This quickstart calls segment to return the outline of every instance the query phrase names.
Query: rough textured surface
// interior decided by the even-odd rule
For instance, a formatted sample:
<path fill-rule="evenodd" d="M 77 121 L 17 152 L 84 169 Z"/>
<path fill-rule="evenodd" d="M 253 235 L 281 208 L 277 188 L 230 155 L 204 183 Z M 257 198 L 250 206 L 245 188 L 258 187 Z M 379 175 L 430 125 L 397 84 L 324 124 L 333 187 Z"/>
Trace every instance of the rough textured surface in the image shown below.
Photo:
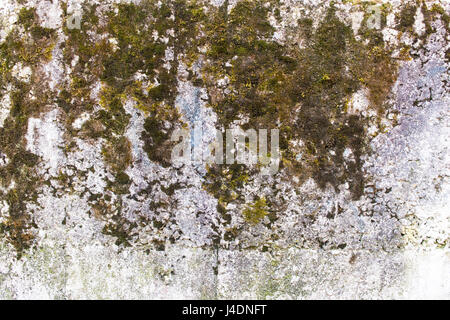
<path fill-rule="evenodd" d="M 162 1 L 47 1 L 3 0 L 0 4 L 0 298 L 99 299 L 236 298 L 284 299 L 343 298 L 450 298 L 449 203 L 450 196 L 449 115 L 449 5 L 447 1 L 296 1 L 286 0 L 228 1 L 184 0 Z M 191 145 L 207 149 L 216 131 L 239 126 L 244 129 L 280 129 L 281 160 L 278 174 L 261 177 L 258 165 L 208 165 L 201 163 L 177 165 L 170 162 L 173 130 L 185 127 L 191 131 Z M 201 140 L 193 131 L 197 125 L 204 131 Z M 379 17 L 369 8 L 376 3 Z"/>

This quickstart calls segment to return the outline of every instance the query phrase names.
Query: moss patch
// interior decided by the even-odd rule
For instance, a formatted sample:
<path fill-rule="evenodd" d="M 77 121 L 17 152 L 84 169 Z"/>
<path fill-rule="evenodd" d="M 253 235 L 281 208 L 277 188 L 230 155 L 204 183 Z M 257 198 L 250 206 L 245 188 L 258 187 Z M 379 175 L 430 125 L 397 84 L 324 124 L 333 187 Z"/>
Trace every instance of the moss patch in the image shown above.
<path fill-rule="evenodd" d="M 243 211 L 243 215 L 246 221 L 252 224 L 256 224 L 260 222 L 264 217 L 268 215 L 268 209 L 266 201 L 264 197 L 257 200 L 252 204 L 246 207 Z"/>
<path fill-rule="evenodd" d="M 301 49 L 294 44 L 281 45 L 271 39 L 274 30 L 268 23 L 268 14 L 275 10 L 258 2 L 241 1 L 228 14 L 223 7 L 210 15 L 210 49 L 207 54 L 210 61 L 205 67 L 203 79 L 211 98 L 211 106 L 218 114 L 221 125 L 228 127 L 233 121 L 244 118 L 250 119 L 241 127 L 246 128 L 279 128 L 283 165 L 289 176 L 296 175 L 303 181 L 312 176 L 322 189 L 329 185 L 336 188 L 347 181 L 356 199 L 362 194 L 363 182 L 361 155 L 366 152 L 365 120 L 360 114 L 349 114 L 347 105 L 353 94 L 363 87 L 369 90 L 370 108 L 382 115 L 385 111 L 384 102 L 396 77 L 396 63 L 384 47 L 379 31 L 362 30 L 363 41 L 356 40 L 351 29 L 337 18 L 335 8 L 331 6 L 326 16 L 316 29 L 312 30 L 312 23 L 306 19 L 301 20 L 298 29 L 306 38 L 306 47 Z M 231 79 L 227 89 L 230 93 L 217 89 L 217 80 L 225 76 Z M 304 145 L 303 158 L 298 160 L 296 149 L 292 143 L 301 139 Z M 348 147 L 355 157 L 351 161 L 344 159 L 343 154 Z M 213 171 L 209 179 L 218 179 Z"/>
<path fill-rule="evenodd" d="M 31 214 L 27 208 L 27 204 L 36 202 L 39 188 L 45 182 L 35 169 L 40 158 L 26 150 L 24 137 L 27 131 L 28 119 L 32 116 L 38 116 L 52 100 L 52 96 L 47 87 L 40 80 L 39 65 L 49 61 L 54 46 L 55 36 L 54 30 L 41 27 L 34 8 L 19 10 L 18 26 L 14 28 L 0 45 L 0 97 L 5 94 L 7 85 L 11 86 L 10 96 L 11 100 L 10 113 L 0 131 L 0 150 L 10 161 L 4 166 L 0 167 L 0 183 L 4 191 L 0 191 L 0 199 L 6 202 L 9 207 L 8 215 L 5 220 L 0 226 L 0 230 L 6 237 L 7 241 L 15 247 L 19 258 L 25 250 L 31 247 L 34 241 L 34 229 L 36 225 Z M 29 82 L 23 82 L 12 75 L 14 66 L 19 67 L 30 67 L 32 72 Z"/>

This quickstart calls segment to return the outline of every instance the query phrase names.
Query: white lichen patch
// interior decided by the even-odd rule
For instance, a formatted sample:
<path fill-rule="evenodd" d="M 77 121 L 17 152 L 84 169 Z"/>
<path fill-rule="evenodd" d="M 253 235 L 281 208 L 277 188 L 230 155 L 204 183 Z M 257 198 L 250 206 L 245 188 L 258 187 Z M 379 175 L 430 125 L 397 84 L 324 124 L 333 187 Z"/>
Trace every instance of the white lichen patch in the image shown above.
<path fill-rule="evenodd" d="M 14 26 L 18 19 L 17 13 L 18 11 L 18 5 L 16 1 L 12 0 L 5 0 L 0 2 L 0 42 L 3 42 L 11 31 L 13 30 Z"/>
<path fill-rule="evenodd" d="M 53 29 L 61 27 L 63 22 L 63 12 L 59 2 L 57 1 L 49 1 L 47 0 L 43 1 L 37 0 L 35 6 L 37 15 L 38 15 L 41 22 L 41 26 L 47 28 L 53 28 Z"/>
<path fill-rule="evenodd" d="M 63 57 L 62 51 L 60 47 L 60 43 L 57 43 L 52 51 L 52 57 L 50 61 L 42 66 L 44 72 L 48 80 L 47 82 L 50 90 L 54 90 L 58 88 L 64 78 L 64 73 L 65 69 L 62 61 Z"/>
<path fill-rule="evenodd" d="M 27 142 L 27 150 L 42 157 L 44 161 L 43 166 L 48 169 L 50 175 L 56 175 L 66 159 L 62 149 L 64 146 L 63 133 L 58 122 L 58 110 L 54 109 L 46 114 L 41 118 L 30 118 L 28 122 L 28 128 L 25 138 Z"/>
<path fill-rule="evenodd" d="M 9 115 L 11 107 L 11 100 L 9 92 L 8 94 L 6 94 L 1 98 L 0 105 L 0 127 L 3 127 L 4 122 Z"/>
<path fill-rule="evenodd" d="M 86 113 L 81 114 L 80 117 L 79 117 L 72 123 L 72 127 L 77 130 L 80 130 L 85 122 L 91 118 L 90 114 L 85 112 Z"/>
<path fill-rule="evenodd" d="M 15 64 L 12 70 L 12 75 L 19 80 L 27 83 L 30 81 L 32 73 L 32 71 L 31 67 L 27 66 L 25 66 L 21 63 L 20 62 L 16 64 Z"/>
<path fill-rule="evenodd" d="M 363 88 L 354 93 L 350 101 L 348 108 L 348 112 L 352 114 L 356 114 L 357 115 L 362 114 L 365 116 L 369 116 L 373 115 L 372 113 L 373 111 L 368 109 L 369 105 L 369 103 L 368 96 L 369 92 L 367 89 Z M 370 112 L 371 114 L 367 114 L 367 112 Z"/>
<path fill-rule="evenodd" d="M 414 31 L 420 36 L 424 34 L 425 30 L 426 27 L 424 21 L 424 17 L 421 9 L 422 8 L 418 7 L 415 16 L 415 21 L 413 27 L 414 27 Z"/>

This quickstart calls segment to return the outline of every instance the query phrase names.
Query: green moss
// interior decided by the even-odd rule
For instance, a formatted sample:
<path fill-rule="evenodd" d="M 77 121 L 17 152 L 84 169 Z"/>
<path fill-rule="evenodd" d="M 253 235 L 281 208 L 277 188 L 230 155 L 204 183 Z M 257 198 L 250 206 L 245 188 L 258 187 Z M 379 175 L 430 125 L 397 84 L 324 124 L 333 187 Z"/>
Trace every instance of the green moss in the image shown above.
<path fill-rule="evenodd" d="M 100 110 L 96 115 L 95 119 L 101 122 L 105 129 L 102 133 L 104 138 L 110 139 L 112 133 L 119 136 L 124 134 L 129 122 L 130 116 L 128 115 L 123 107 L 122 96 L 115 88 L 111 88 L 105 87 L 102 91 L 100 103 L 104 109 Z"/>
<path fill-rule="evenodd" d="M 126 247 L 130 247 L 131 245 L 130 241 L 132 240 L 129 229 L 130 223 L 119 215 L 114 215 L 110 222 L 105 225 L 101 233 L 112 236 L 116 238 L 115 244 L 119 246 L 122 245 Z"/>
<path fill-rule="evenodd" d="M 86 121 L 83 125 L 81 129 L 81 135 L 86 138 L 96 139 L 99 138 L 104 135 L 105 129 L 101 121 L 97 120 L 93 120 L 91 119 Z"/>
<path fill-rule="evenodd" d="M 415 16 L 417 8 L 418 7 L 414 4 L 407 4 L 402 7 L 402 8 L 398 17 L 397 18 L 397 28 L 402 31 L 406 31 L 411 30 L 415 21 Z"/>
<path fill-rule="evenodd" d="M 36 201 L 38 193 L 38 188 L 41 183 L 33 168 L 38 163 L 38 157 L 21 148 L 14 153 L 7 167 L 0 167 L 1 184 L 7 186 L 14 182 L 14 188 L 4 193 L 0 194 L 0 199 L 5 200 L 9 208 L 8 216 L 0 227 L 0 232 L 5 233 L 7 241 L 17 249 L 18 258 L 20 258 L 24 251 L 30 248 L 34 241 L 34 235 L 33 230 L 36 226 L 30 213 L 27 209 L 27 203 Z M 4 135 L 8 133 L 0 129 L 0 143 L 4 143 Z"/>
<path fill-rule="evenodd" d="M 161 20 L 166 16 L 167 6 L 164 4 L 159 8 L 149 1 L 145 1 L 141 6 L 130 4 L 118 4 L 118 14 L 110 13 L 109 20 L 106 30 L 118 41 L 118 49 L 107 56 L 103 62 L 103 67 L 104 71 L 100 78 L 109 85 L 115 87 L 120 91 L 125 89 L 133 75 L 138 71 L 145 73 L 150 79 L 157 77 L 161 85 L 161 89 L 154 90 L 163 90 L 155 95 L 157 101 L 161 101 L 164 97 L 169 100 L 173 99 L 173 85 L 174 79 L 164 74 L 168 73 L 162 67 L 167 45 L 160 40 L 152 41 L 153 37 L 153 32 L 155 28 L 162 37 L 171 26 L 167 19 Z M 152 21 L 151 17 L 157 17 L 156 21 Z M 156 70 L 163 73 L 157 75 Z M 132 25 L 128 21 L 133 21 Z"/>
<path fill-rule="evenodd" d="M 102 150 L 102 154 L 105 161 L 109 168 L 115 176 L 115 181 L 110 183 L 108 187 L 117 194 L 125 194 L 129 192 L 128 188 L 131 181 L 130 177 L 124 172 L 131 163 L 132 162 L 131 147 L 130 143 L 126 137 L 120 136 L 122 137 L 114 137 L 107 140 Z"/>
<path fill-rule="evenodd" d="M 217 210 L 225 222 L 225 224 L 229 224 L 231 221 L 231 217 L 226 208 L 228 204 L 234 201 L 243 201 L 242 194 L 243 196 L 242 190 L 251 178 L 257 171 L 241 164 L 233 164 L 228 166 L 222 165 L 215 165 L 215 164 L 208 167 L 207 175 L 205 176 L 204 187 L 207 191 L 214 195 L 218 200 Z"/>
<path fill-rule="evenodd" d="M 445 9 L 443 7 L 436 3 L 434 3 L 429 11 L 434 18 L 438 15 L 439 15 L 448 34 L 449 32 L 450 34 L 450 15 L 446 13 Z M 430 19 L 425 19 L 425 22 L 427 26 L 427 29 L 431 29 L 431 27 L 429 27 L 430 23 Z M 426 12 L 428 11 L 425 4 L 422 7 L 422 12 Z"/>
<path fill-rule="evenodd" d="M 104 71 L 100 78 L 114 90 L 117 95 L 131 95 L 141 109 L 148 113 L 142 137 L 145 143 L 145 149 L 151 160 L 158 162 L 165 166 L 169 165 L 169 149 L 171 132 L 177 124 L 179 116 L 174 105 L 177 89 L 176 71 L 178 62 L 176 58 L 170 71 L 163 67 L 165 52 L 169 45 L 174 46 L 175 54 L 183 42 L 187 41 L 188 27 L 194 17 L 201 16 L 201 12 L 188 7 L 183 1 L 175 2 L 174 7 L 164 4 L 158 6 L 152 1 L 145 1 L 139 6 L 132 4 L 118 4 L 118 14 L 110 13 L 107 31 L 118 41 L 118 49 L 104 58 L 103 65 Z M 158 84 L 151 87 L 146 95 L 141 85 L 132 79 L 136 72 L 144 73 L 149 79 L 157 78 Z M 169 43 L 165 44 L 161 39 L 153 40 L 153 34 L 156 30 L 160 36 L 165 36 L 170 27 L 179 31 L 176 39 L 169 37 Z M 106 128 L 115 127 L 109 112 L 103 112 L 101 117 Z M 168 19 L 174 13 L 179 17 L 187 20 L 174 20 Z M 170 123 L 170 129 L 166 128 L 166 123 Z M 133 20 L 133 25 L 127 22 Z M 120 121 L 124 126 L 126 121 Z"/>
<path fill-rule="evenodd" d="M 46 28 L 39 26 L 34 26 L 31 30 L 31 34 L 34 39 L 35 39 L 49 38 L 54 34 L 55 30 L 50 28 Z"/>
<path fill-rule="evenodd" d="M 106 142 L 106 143 L 103 147 L 102 152 L 104 159 L 112 171 L 117 173 L 122 172 L 130 165 L 132 160 L 131 151 L 131 145 L 127 138 L 122 136 L 123 137 L 112 138 Z"/>
<path fill-rule="evenodd" d="M 25 30 L 30 32 L 32 38 L 38 41 L 44 38 L 50 38 L 54 34 L 55 30 L 50 28 L 45 28 L 40 26 L 39 23 L 35 8 L 28 8 L 24 7 L 19 11 L 18 18 L 18 23 L 24 26 Z"/>
<path fill-rule="evenodd" d="M 166 167 L 170 165 L 171 153 L 172 147 L 176 144 L 170 138 L 173 131 L 179 123 L 179 115 L 176 109 L 169 106 L 161 106 L 159 107 L 154 107 L 147 118 L 145 119 L 144 126 L 144 130 L 141 137 L 144 142 L 144 149 L 147 153 L 150 160 L 155 161 Z"/>
<path fill-rule="evenodd" d="M 181 189 L 184 187 L 179 183 L 173 183 L 175 184 L 170 184 L 167 188 L 163 186 L 161 186 L 162 191 L 165 193 L 169 196 L 173 196 L 176 190 Z"/>
<path fill-rule="evenodd" d="M 26 30 L 30 29 L 30 28 L 35 22 L 36 13 L 35 12 L 35 8 L 28 8 L 24 7 L 19 11 L 18 18 L 18 23 L 23 25 Z"/>
<path fill-rule="evenodd" d="M 255 224 L 259 223 L 264 217 L 268 215 L 268 209 L 266 201 L 267 200 L 263 197 L 254 202 L 254 203 L 246 207 L 243 211 L 243 215 L 245 219 L 248 223 Z"/>
<path fill-rule="evenodd" d="M 312 30 L 312 20 L 304 19 L 299 21 L 299 30 L 308 40 L 305 48 L 300 49 L 296 46 L 281 45 L 271 40 L 273 29 L 267 25 L 267 10 L 260 2 L 241 1 L 227 14 L 223 9 L 211 13 L 210 32 L 211 49 L 208 53 L 211 62 L 204 67 L 204 82 L 211 94 L 211 106 L 218 114 L 221 125 L 227 127 L 238 118 L 249 118 L 248 122 L 242 125 L 243 129 L 252 128 L 276 128 L 276 121 L 280 121 L 280 144 L 284 169 L 304 180 L 312 176 L 322 189 L 329 184 L 335 187 L 348 181 L 356 198 L 360 196 L 363 184 L 360 158 L 364 151 L 365 138 L 364 133 L 365 120 L 358 115 L 349 115 L 347 106 L 352 94 L 364 86 L 368 88 L 371 107 L 381 115 L 384 111 L 384 102 L 396 77 L 396 63 L 382 45 L 382 37 L 378 30 L 362 30 L 363 41 L 356 41 L 352 29 L 337 18 L 333 6 L 316 30 Z M 297 160 L 290 141 L 301 139 L 310 149 L 308 160 Z M 233 93 L 225 95 L 217 91 L 216 80 L 226 75 L 231 80 L 228 89 Z M 343 159 L 343 151 L 349 147 L 355 156 L 355 162 L 349 163 Z M 231 68 L 223 67 L 227 62 L 232 64 Z M 217 175 L 213 172 L 210 179 L 217 179 Z M 362 43 L 367 39 L 368 44 Z"/>
<path fill-rule="evenodd" d="M 129 177 L 125 172 L 122 171 L 117 173 L 116 178 L 117 183 L 121 184 L 119 185 L 124 185 L 129 183 L 130 182 L 130 178 Z"/>
<path fill-rule="evenodd" d="M 15 63 L 21 62 L 33 68 L 40 62 L 44 62 L 49 61 L 54 45 L 53 30 L 48 29 L 48 32 L 41 31 L 37 34 L 26 33 L 24 37 L 20 37 L 16 30 L 11 31 L 6 38 L 5 41 L 0 44 L 0 58 L 3 78 L 5 76 L 5 72 L 10 72 Z M 36 26 L 37 29 L 32 29 L 37 31 L 40 27 Z"/>
<path fill-rule="evenodd" d="M 172 131 L 178 124 L 179 115 L 174 105 L 177 89 L 178 52 L 194 46 L 186 45 L 187 41 L 196 41 L 192 35 L 196 32 L 193 23 L 203 15 L 203 11 L 196 6 L 188 4 L 184 1 L 175 1 L 158 5 L 157 1 L 147 0 L 138 5 L 131 3 L 114 5 L 116 10 L 111 10 L 105 13 L 101 21 L 97 15 L 96 6 L 87 5 L 83 7 L 83 19 L 81 29 L 68 29 L 64 25 L 64 31 L 68 38 L 64 48 L 64 59 L 67 65 L 77 61 L 71 74 L 72 82 L 61 91 L 58 103 L 67 112 L 67 128 L 72 134 L 91 139 L 103 138 L 105 142 L 102 151 L 106 163 L 115 177 L 114 181 L 109 181 L 107 188 L 117 194 L 127 194 L 131 180 L 124 171 L 131 161 L 129 142 L 124 136 L 130 117 L 123 107 L 124 102 L 129 99 L 134 99 L 137 107 L 144 112 L 147 117 L 142 138 L 150 159 L 166 166 L 170 165 L 170 136 Z M 72 122 L 84 112 L 92 111 L 95 100 L 91 99 L 90 94 L 93 86 L 97 80 L 101 81 L 100 103 L 101 109 L 93 114 L 80 131 L 74 131 L 71 127 Z M 126 243 L 127 231 L 108 218 L 108 225 L 105 229 L 105 233 L 117 236 L 120 243 Z M 165 68 L 165 55 L 168 48 L 173 48 L 175 60 L 171 62 L 170 71 Z M 92 200 L 98 213 L 110 210 L 98 207 L 100 203 L 110 203 L 105 198 Z M 143 74 L 150 82 L 144 87 L 143 82 L 134 80 L 136 73 Z M 89 35 L 93 33 L 109 35 L 99 40 Z M 114 216 L 117 221 L 126 221 L 118 211 Z M 176 38 L 169 35 L 169 29 L 175 29 Z M 169 19 L 172 14 L 177 16 L 176 20 Z M 105 219 L 105 214 L 99 214 L 100 219 Z M 162 37 L 168 37 L 168 43 L 164 42 Z M 153 37 L 157 31 L 158 39 Z"/>

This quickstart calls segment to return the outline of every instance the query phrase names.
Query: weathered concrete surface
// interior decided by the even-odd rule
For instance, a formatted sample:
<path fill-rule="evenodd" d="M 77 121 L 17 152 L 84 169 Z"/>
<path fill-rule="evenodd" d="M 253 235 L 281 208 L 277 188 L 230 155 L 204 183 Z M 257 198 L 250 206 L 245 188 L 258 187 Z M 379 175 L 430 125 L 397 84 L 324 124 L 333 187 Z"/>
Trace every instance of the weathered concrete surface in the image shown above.
<path fill-rule="evenodd" d="M 0 125 L 9 136 L 8 125 L 26 119 L 22 138 L 12 148 L 3 137 L 0 143 L 0 166 L 9 169 L 2 170 L 0 206 L 0 299 L 170 299 L 175 298 L 210 299 L 253 298 L 264 299 L 371 299 L 450 298 L 450 262 L 449 237 L 450 223 L 449 88 L 449 4 L 445 1 L 384 1 L 388 8 L 381 30 L 383 47 L 390 47 L 389 55 L 398 63 L 398 72 L 385 100 L 383 112 L 370 107 L 368 88 L 364 86 L 352 95 L 346 112 L 359 115 L 364 121 L 364 138 L 368 146 L 362 157 L 363 194 L 355 199 L 350 181 L 321 188 L 312 175 L 305 179 L 284 169 L 273 177 L 261 179 L 251 176 L 237 192 L 241 196 L 225 203 L 227 214 L 223 215 L 217 206 L 223 200 L 206 190 L 206 167 L 194 165 L 177 168 L 161 164 L 153 156 L 159 149 L 147 152 L 143 134 L 150 112 L 141 106 L 142 102 L 128 91 L 121 96 L 126 123 L 123 129 L 96 135 L 96 124 L 86 126 L 105 109 L 103 87 L 108 80 L 97 75 L 95 58 L 85 60 L 81 49 L 73 56 L 65 57 L 73 34 L 63 29 L 66 17 L 61 1 L 30 1 L 24 5 L 8 0 L 0 4 L 0 41 L 4 44 L 10 31 L 24 36 L 27 32 L 18 20 L 22 8 L 36 8 L 38 25 L 55 30 L 51 37 L 51 57 L 46 60 L 33 60 L 27 56 L 2 69 Z M 208 42 L 192 64 L 174 55 L 174 51 L 185 58 L 176 45 L 174 29 L 167 29 L 165 35 L 154 35 L 162 43 L 167 42 L 158 74 L 164 69 L 176 70 L 175 98 L 164 103 L 180 112 L 182 121 L 190 128 L 199 120 L 209 140 L 220 119 L 207 99 L 218 94 L 214 86 L 194 84 L 194 79 L 214 79 L 218 91 L 231 92 L 227 85 L 229 78 L 208 73 Z M 295 40 L 298 47 L 307 46 L 298 34 L 298 20 L 306 16 L 313 19 L 314 29 L 320 25 L 330 6 L 330 1 L 281 1 L 272 5 L 279 9 L 280 19 L 270 16 L 268 20 L 275 30 L 272 41 L 288 46 Z M 357 1 L 336 1 L 337 17 L 357 34 L 364 21 L 365 7 Z M 273 205 L 258 224 L 249 223 L 241 212 L 256 196 L 268 198 Z M 40 109 L 21 114 L 14 105 L 14 92 L 20 91 L 20 83 L 31 84 L 26 102 L 44 99 Z M 125 137 L 129 144 L 130 161 L 109 159 L 108 144 L 119 150 L 112 138 Z M 9 168 L 8 163 L 15 163 L 20 147 L 39 157 L 34 167 L 18 162 L 22 171 Z M 107 40 L 114 52 L 117 40 L 110 34 L 88 29 L 89 41 Z M 101 1 L 94 12 L 105 20 L 108 12 L 114 12 L 114 1 Z M 202 5 L 210 11 L 225 4 L 229 13 L 239 1 L 206 1 Z M 155 75 L 138 71 L 132 76 L 153 89 Z M 68 1 L 67 11 L 82 10 L 97 1 Z M 64 87 L 71 93 L 68 112 L 58 99 Z M 342 153 L 347 167 L 357 157 L 350 147 Z M 87 92 L 74 85 L 75 78 L 95 78 L 83 87 Z M 128 176 L 124 192 L 117 171 Z M 2 64 L 9 59 L 6 54 L 12 47 L 2 47 Z M 169 129 L 175 121 L 164 117 L 164 128 Z M 424 6 L 434 14 L 424 18 Z M 305 161 L 310 156 L 301 148 Z M 48 97 L 41 97 L 39 92 L 48 92 Z M 402 15 L 409 4 L 413 8 Z"/>

